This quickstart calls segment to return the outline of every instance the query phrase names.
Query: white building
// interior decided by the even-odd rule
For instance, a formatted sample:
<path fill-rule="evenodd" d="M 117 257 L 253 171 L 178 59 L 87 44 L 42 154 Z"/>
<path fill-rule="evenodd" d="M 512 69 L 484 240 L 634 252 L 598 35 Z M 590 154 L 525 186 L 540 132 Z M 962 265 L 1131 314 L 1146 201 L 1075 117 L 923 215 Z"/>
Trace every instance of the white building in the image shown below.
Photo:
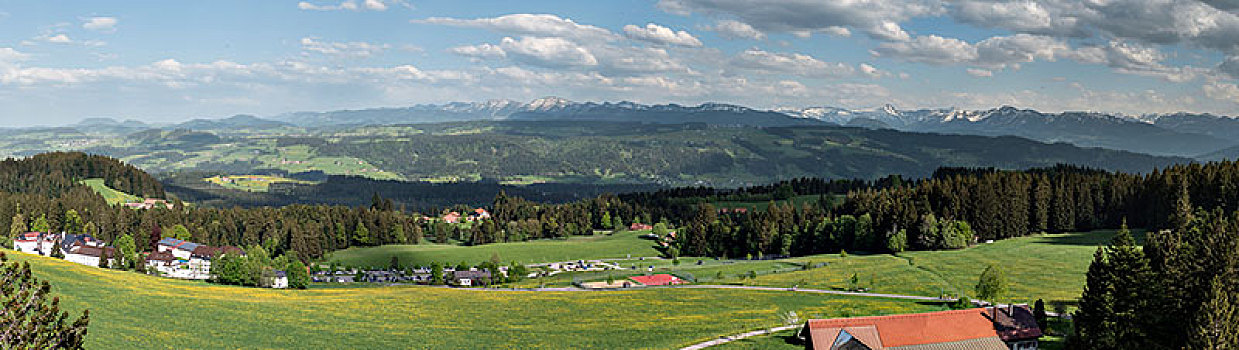
<path fill-rule="evenodd" d="M 107 259 L 107 266 L 111 266 L 114 260 L 115 253 L 113 247 L 97 247 L 81 245 L 74 245 L 65 256 L 64 260 L 88 266 L 96 267 L 100 266 L 100 259 Z"/>
<path fill-rule="evenodd" d="M 274 273 L 275 275 L 271 283 L 271 288 L 279 289 L 283 289 L 288 288 L 288 280 L 287 275 L 285 271 L 275 271 Z"/>

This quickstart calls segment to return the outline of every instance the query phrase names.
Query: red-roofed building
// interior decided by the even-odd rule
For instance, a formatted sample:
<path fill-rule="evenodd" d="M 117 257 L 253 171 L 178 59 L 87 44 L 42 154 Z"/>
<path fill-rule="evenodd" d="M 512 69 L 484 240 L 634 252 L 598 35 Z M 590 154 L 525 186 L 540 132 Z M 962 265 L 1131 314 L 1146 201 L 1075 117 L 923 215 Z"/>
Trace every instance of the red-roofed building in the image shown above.
<path fill-rule="evenodd" d="M 667 274 L 655 274 L 657 275 L 643 276 L 634 276 L 629 278 L 645 286 L 678 285 L 688 283 L 675 276 Z"/>
<path fill-rule="evenodd" d="M 886 349 L 909 350 L 1035 350 L 1038 346 L 1038 339 L 1042 334 L 1026 305 L 995 308 L 982 308 L 915 314 L 812 320 L 808 321 L 799 335 L 806 339 L 806 350 L 879 350 Z"/>
<path fill-rule="evenodd" d="M 631 223 L 629 230 L 634 231 L 648 230 L 652 230 L 654 228 L 650 225 L 638 223 L 633 223 L 632 225 Z"/>

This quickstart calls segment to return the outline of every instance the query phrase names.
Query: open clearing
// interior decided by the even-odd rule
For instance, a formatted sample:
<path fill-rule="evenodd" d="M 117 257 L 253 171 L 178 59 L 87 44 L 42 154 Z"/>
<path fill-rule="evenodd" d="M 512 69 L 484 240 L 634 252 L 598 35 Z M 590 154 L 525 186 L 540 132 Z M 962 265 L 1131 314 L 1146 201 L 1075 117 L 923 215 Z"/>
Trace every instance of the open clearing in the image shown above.
<path fill-rule="evenodd" d="M 87 347 L 93 349 L 297 348 L 334 349 L 441 348 L 675 348 L 721 336 L 780 325 L 779 313 L 791 310 L 813 318 L 917 312 L 940 310 L 941 306 L 885 299 L 830 296 L 788 292 L 674 289 L 656 289 L 613 292 L 495 292 L 423 287 L 329 288 L 298 291 L 243 288 L 161 278 L 125 272 L 98 269 L 49 258 L 5 251 L 13 260 L 30 262 L 37 276 L 49 280 L 69 311 L 92 310 Z"/>
<path fill-rule="evenodd" d="M 139 202 L 144 199 L 110 188 L 104 183 L 104 179 L 98 178 L 93 178 L 80 181 L 101 195 L 109 205 L 114 205 L 129 202 Z"/>
<path fill-rule="evenodd" d="M 377 247 L 351 248 L 334 252 L 326 260 L 350 266 L 389 266 L 392 255 L 398 257 L 401 264 L 426 266 L 434 262 L 455 264 L 461 262 L 473 264 L 489 260 L 496 253 L 504 263 L 515 261 L 525 264 L 545 262 L 570 261 L 581 259 L 591 259 L 659 256 L 659 252 L 653 248 L 655 241 L 637 238 L 649 231 L 625 231 L 607 235 L 581 236 L 558 240 L 541 240 L 528 242 L 502 243 L 477 246 L 444 245 L 436 244 L 404 245 L 389 245 Z"/>

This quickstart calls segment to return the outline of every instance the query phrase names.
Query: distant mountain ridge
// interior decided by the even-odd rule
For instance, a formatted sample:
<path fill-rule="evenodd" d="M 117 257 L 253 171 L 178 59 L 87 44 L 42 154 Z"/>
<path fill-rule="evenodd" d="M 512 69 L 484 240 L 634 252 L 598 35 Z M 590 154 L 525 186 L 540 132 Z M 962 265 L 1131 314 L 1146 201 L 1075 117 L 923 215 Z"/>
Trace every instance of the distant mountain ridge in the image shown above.
<path fill-rule="evenodd" d="M 954 108 L 902 110 L 892 105 L 866 109 L 849 109 L 829 106 L 764 110 L 723 103 L 706 103 L 695 106 L 672 104 L 649 105 L 626 101 L 616 102 L 576 102 L 557 97 L 545 97 L 526 102 L 499 100 L 437 104 L 423 104 L 406 107 L 287 113 L 265 118 L 243 115 L 222 119 L 199 119 L 168 126 L 147 125 L 132 121 L 120 122 L 104 118 L 92 118 L 74 126 L 141 130 L 147 128 L 206 130 L 230 130 L 285 127 L 332 128 L 372 125 L 421 124 L 470 121 L 598 121 L 655 124 L 702 124 L 718 126 L 769 127 L 837 125 L 875 129 L 890 129 L 912 132 L 991 136 L 1017 136 L 1045 142 L 1062 142 L 1084 147 L 1097 147 L 1149 154 L 1213 159 L 1239 155 L 1239 136 L 1239 119 L 1208 114 L 1179 113 L 1132 116 L 1090 112 L 1043 113 L 1035 110 L 1003 107 L 986 110 L 967 110 Z"/>
<path fill-rule="evenodd" d="M 847 125 L 874 128 L 888 128 L 902 131 L 991 136 L 1017 136 L 1045 142 L 1064 142 L 1085 147 L 1098 147 L 1123 150 L 1156 155 L 1197 156 L 1239 145 L 1239 120 L 1202 114 L 1147 115 L 1143 119 L 1102 113 L 1082 112 L 1044 113 L 1037 111 L 1006 106 L 988 110 L 935 109 L 901 110 L 888 105 L 877 109 L 852 110 L 830 107 L 816 107 L 799 109 L 783 108 L 774 111 L 800 118 L 813 119 Z"/>

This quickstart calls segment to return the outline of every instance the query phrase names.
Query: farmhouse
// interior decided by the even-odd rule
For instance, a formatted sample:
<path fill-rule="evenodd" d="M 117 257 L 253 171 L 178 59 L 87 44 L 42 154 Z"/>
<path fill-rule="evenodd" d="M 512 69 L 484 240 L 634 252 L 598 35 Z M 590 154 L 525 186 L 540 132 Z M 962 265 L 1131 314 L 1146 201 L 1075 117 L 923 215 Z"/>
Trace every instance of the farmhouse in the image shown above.
<path fill-rule="evenodd" d="M 459 213 L 452 211 L 454 212 L 450 212 L 442 217 L 443 222 L 448 223 L 458 223 L 460 220 L 461 216 Z"/>
<path fill-rule="evenodd" d="M 184 279 L 209 279 L 211 275 L 210 269 L 212 260 L 223 254 L 231 254 L 244 255 L 244 251 L 239 248 L 231 246 L 216 247 L 204 245 L 172 238 L 165 238 L 157 242 L 157 250 L 147 255 L 146 265 L 168 277 Z"/>
<path fill-rule="evenodd" d="M 285 271 L 275 271 L 273 276 L 270 282 L 270 287 L 277 289 L 283 289 L 288 288 L 288 280 L 287 275 Z"/>
<path fill-rule="evenodd" d="M 811 320 L 807 322 L 798 335 L 806 341 L 806 350 L 872 350 L 893 349 L 902 350 L 923 349 L 946 350 L 1035 350 L 1038 346 L 1038 339 L 1042 334 L 1027 306 L 993 307 L 914 314 Z"/>
<path fill-rule="evenodd" d="M 162 199 L 153 199 L 149 198 L 141 202 L 134 202 L 124 203 L 124 206 L 134 209 L 152 209 L 158 207 L 163 207 L 167 209 L 173 209 L 174 205 L 173 204 Z"/>
<path fill-rule="evenodd" d="M 654 274 L 656 275 L 642 276 L 636 276 L 630 277 L 631 280 L 646 286 L 653 286 L 674 285 L 685 284 L 686 282 L 678 277 L 668 274 Z"/>
<path fill-rule="evenodd" d="M 70 249 L 75 246 L 104 247 L 105 244 L 92 236 L 85 234 L 50 233 L 34 232 L 28 232 L 19 235 L 13 238 L 13 248 L 18 251 L 47 256 L 51 256 L 53 251 L 58 250 L 62 254 L 68 255 Z"/>
<path fill-rule="evenodd" d="M 491 275 L 490 271 L 482 270 L 462 270 L 453 272 L 453 282 L 458 285 L 463 286 L 471 286 L 475 284 L 483 283 L 483 281 L 491 279 Z"/>
<path fill-rule="evenodd" d="M 648 230 L 652 230 L 653 228 L 651 225 L 639 223 L 634 223 L 630 225 L 629 230 L 634 231 Z"/>
<path fill-rule="evenodd" d="M 106 266 L 111 266 L 115 256 L 114 248 L 110 247 L 101 247 L 84 245 L 79 243 L 70 248 L 65 255 L 65 260 L 76 263 L 88 266 L 96 267 L 100 266 L 101 259 L 106 259 Z"/>
<path fill-rule="evenodd" d="M 490 219 L 491 217 L 490 213 L 486 210 L 482 208 L 477 208 L 465 219 L 470 222 Z"/>

